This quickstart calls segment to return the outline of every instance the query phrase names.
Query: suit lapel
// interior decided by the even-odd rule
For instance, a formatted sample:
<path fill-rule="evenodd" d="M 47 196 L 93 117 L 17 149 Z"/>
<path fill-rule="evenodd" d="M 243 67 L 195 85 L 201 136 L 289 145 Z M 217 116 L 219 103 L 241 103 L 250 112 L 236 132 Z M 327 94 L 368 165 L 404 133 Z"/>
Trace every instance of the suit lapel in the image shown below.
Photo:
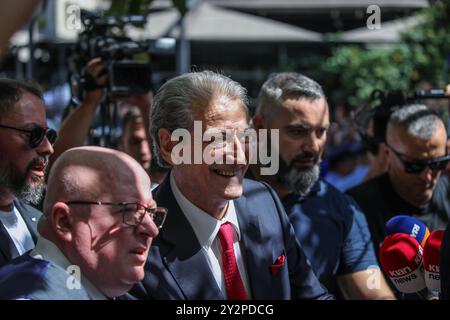
<path fill-rule="evenodd" d="M 168 208 L 168 213 L 165 225 L 157 239 L 161 256 L 166 267 L 183 293 L 186 299 L 224 299 L 223 295 L 218 287 L 214 277 L 200 245 L 191 226 L 179 207 L 171 189 L 169 175 L 167 177 L 156 193 L 155 199 L 158 205 Z"/>
<path fill-rule="evenodd" d="M 264 213 L 254 211 L 254 206 L 249 206 L 245 194 L 235 201 L 236 213 L 238 219 L 242 243 L 241 248 L 245 254 L 245 258 L 247 273 L 253 297 L 253 299 L 261 299 L 270 295 L 271 280 L 270 267 L 272 263 L 272 248 L 265 244 L 271 239 L 260 232 L 263 230 L 258 215 Z"/>
<path fill-rule="evenodd" d="M 40 217 L 39 212 L 36 210 L 29 210 L 22 202 L 18 200 L 14 200 L 14 206 L 16 207 L 23 218 L 31 235 L 33 239 L 34 243 L 36 243 L 37 239 L 37 223 Z"/>
<path fill-rule="evenodd" d="M 14 206 L 22 217 L 33 239 L 35 244 L 37 240 L 37 222 L 40 217 L 40 212 L 36 210 L 28 209 L 20 200 L 14 199 Z M 0 256 L 5 260 L 3 261 L 8 261 L 19 254 L 15 246 L 13 241 L 10 237 L 4 225 L 0 222 Z"/>
<path fill-rule="evenodd" d="M 7 231 L 2 222 L 0 222 L 0 253 L 2 257 L 5 262 L 11 260 L 13 255 L 14 256 L 18 256 L 18 252 L 14 244 Z"/>

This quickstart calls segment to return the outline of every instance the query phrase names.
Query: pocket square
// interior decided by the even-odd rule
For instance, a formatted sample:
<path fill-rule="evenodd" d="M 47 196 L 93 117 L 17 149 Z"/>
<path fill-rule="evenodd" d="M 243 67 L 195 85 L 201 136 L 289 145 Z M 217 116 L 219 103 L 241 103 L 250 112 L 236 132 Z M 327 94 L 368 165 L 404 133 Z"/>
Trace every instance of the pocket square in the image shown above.
<path fill-rule="evenodd" d="M 283 254 L 279 256 L 275 262 L 271 267 L 271 270 L 272 274 L 277 274 L 284 265 L 286 260 L 286 258 L 285 254 Z"/>

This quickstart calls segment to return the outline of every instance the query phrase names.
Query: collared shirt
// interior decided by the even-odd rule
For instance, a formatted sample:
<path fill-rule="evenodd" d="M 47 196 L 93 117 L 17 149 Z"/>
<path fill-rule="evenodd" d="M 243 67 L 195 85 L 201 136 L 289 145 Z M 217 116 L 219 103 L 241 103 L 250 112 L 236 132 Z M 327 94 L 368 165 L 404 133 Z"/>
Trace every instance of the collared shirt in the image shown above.
<path fill-rule="evenodd" d="M 12 258 L 19 256 L 30 250 L 34 248 L 34 242 L 32 238 L 31 234 L 23 218 L 15 206 L 14 206 L 13 210 L 8 212 L 0 211 L 0 220 L 5 228 L 14 244 L 14 245 L 18 252 L 12 252 Z"/>
<path fill-rule="evenodd" d="M 302 196 L 298 193 L 292 193 L 283 198 L 282 201 L 298 239 L 311 263 L 312 268 L 322 284 L 326 286 L 330 292 L 335 292 L 337 276 L 363 271 L 372 266 L 377 266 L 377 261 L 374 252 L 366 219 L 360 209 L 352 199 L 320 178 L 314 185 L 306 196 Z"/>
<path fill-rule="evenodd" d="M 48 261 L 66 270 L 72 265 L 69 261 L 56 245 L 43 237 L 39 235 L 37 243 L 35 248 L 30 252 L 30 256 L 36 259 L 40 259 Z M 80 278 L 82 287 L 86 290 L 87 294 L 94 300 L 107 300 L 106 296 L 101 292 L 85 277 L 81 273 Z"/>
<path fill-rule="evenodd" d="M 182 193 L 177 186 L 172 173 L 170 175 L 170 185 L 177 202 L 193 229 L 216 281 L 224 296 L 227 297 L 223 271 L 222 270 L 222 250 L 220 245 L 220 241 L 217 236 L 221 225 L 226 222 L 231 223 L 233 231 L 234 250 L 237 264 L 248 297 L 251 297 L 245 264 L 239 242 L 241 238 L 240 231 L 235 208 L 233 201 L 229 201 L 226 214 L 222 220 L 218 220 L 213 217 L 190 202 Z"/>

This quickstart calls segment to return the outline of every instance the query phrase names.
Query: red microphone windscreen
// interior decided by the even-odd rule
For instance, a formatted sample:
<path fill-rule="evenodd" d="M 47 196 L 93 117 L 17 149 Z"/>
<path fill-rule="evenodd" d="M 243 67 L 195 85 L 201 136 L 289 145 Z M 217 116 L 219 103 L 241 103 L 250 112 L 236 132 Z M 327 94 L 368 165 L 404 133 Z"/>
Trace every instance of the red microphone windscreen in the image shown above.
<path fill-rule="evenodd" d="M 380 249 L 380 259 L 382 267 L 387 275 L 399 291 L 405 293 L 415 293 L 420 291 L 426 287 L 422 265 L 422 260 L 423 250 L 417 241 L 417 240 L 406 234 L 402 233 L 398 233 L 387 236 L 384 240 Z"/>
<path fill-rule="evenodd" d="M 423 261 L 425 276 L 425 281 L 428 288 L 432 291 L 440 291 L 440 249 L 444 235 L 444 230 L 434 230 L 430 235 L 424 248 Z"/>

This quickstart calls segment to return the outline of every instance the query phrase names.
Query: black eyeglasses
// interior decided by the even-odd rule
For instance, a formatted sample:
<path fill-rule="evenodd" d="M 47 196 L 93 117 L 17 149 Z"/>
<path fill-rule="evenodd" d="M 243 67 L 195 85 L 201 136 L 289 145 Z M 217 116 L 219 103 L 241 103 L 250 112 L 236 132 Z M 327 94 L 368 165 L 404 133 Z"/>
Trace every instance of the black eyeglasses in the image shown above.
<path fill-rule="evenodd" d="M 149 213 L 150 217 L 156 225 L 158 229 L 161 229 L 163 225 L 167 215 L 168 210 L 163 207 L 149 208 L 139 203 L 129 203 L 125 202 L 115 203 L 111 202 L 91 201 L 75 200 L 66 202 L 66 204 L 71 205 L 99 205 L 116 206 L 120 206 L 121 208 L 119 212 L 121 212 L 123 217 L 123 223 L 127 225 L 135 227 L 141 224 L 146 214 Z"/>
<path fill-rule="evenodd" d="M 408 157 L 407 156 L 393 149 L 390 145 L 386 144 L 394 153 L 396 155 L 403 165 L 405 172 L 412 174 L 419 174 L 427 167 L 434 171 L 441 171 L 446 169 L 448 164 L 450 160 L 450 155 L 447 155 L 430 159 L 418 159 L 410 161 L 405 160 L 404 157 Z"/>
<path fill-rule="evenodd" d="M 46 136 L 48 140 L 52 146 L 55 142 L 57 138 L 57 133 L 56 131 L 52 129 L 39 127 L 37 126 L 29 130 L 3 125 L 0 124 L 0 128 L 5 128 L 27 133 L 29 136 L 29 145 L 32 149 L 36 148 L 41 144 Z"/>

